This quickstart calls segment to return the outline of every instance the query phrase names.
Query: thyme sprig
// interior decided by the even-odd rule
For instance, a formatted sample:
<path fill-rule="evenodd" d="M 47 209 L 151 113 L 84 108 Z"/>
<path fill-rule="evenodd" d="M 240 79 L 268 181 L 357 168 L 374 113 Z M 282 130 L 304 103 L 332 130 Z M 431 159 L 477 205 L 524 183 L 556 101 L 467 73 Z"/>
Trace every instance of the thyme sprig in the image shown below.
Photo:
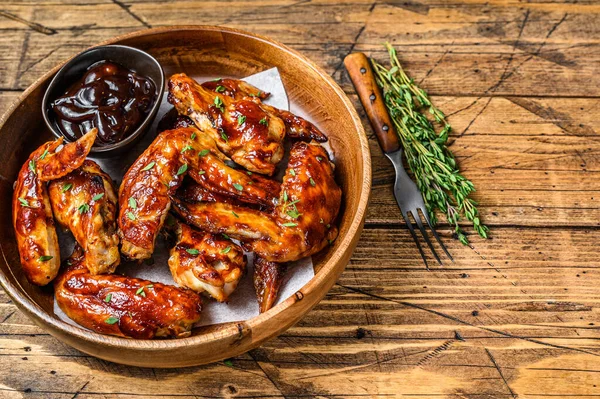
<path fill-rule="evenodd" d="M 455 232 L 461 243 L 468 245 L 468 240 L 459 223 L 462 216 L 473 223 L 474 230 L 483 238 L 487 238 L 489 230 L 480 220 L 476 202 L 469 197 L 475 190 L 474 185 L 461 174 L 452 153 L 447 146 L 448 136 L 452 129 L 444 114 L 432 104 L 426 92 L 420 88 L 406 74 L 397 57 L 396 51 L 390 44 L 386 43 L 391 65 L 390 70 L 371 58 L 377 82 L 383 93 L 386 106 L 400 138 L 409 167 L 423 196 L 432 223 L 437 224 L 435 209 L 445 213 L 448 223 L 454 226 Z M 427 111 L 441 128 L 438 134 L 433 124 L 426 116 Z"/>

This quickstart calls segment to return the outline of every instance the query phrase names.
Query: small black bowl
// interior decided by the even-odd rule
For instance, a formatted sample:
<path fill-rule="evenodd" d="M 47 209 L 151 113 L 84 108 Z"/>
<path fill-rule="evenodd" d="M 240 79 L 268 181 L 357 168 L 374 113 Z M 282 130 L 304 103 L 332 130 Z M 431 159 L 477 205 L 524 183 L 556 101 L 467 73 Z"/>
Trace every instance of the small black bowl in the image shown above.
<path fill-rule="evenodd" d="M 152 80 L 156 89 L 156 97 L 151 110 L 138 128 L 123 140 L 117 143 L 92 147 L 91 152 L 97 155 L 106 155 L 121 151 L 132 146 L 150 127 L 160 106 L 164 91 L 165 77 L 162 67 L 156 59 L 144 51 L 131 47 L 120 45 L 105 45 L 86 50 L 70 60 L 56 73 L 45 92 L 42 103 L 42 112 L 44 120 L 48 127 L 56 137 L 64 137 L 67 141 L 71 141 L 61 131 L 57 124 L 54 113 L 50 106 L 51 102 L 65 93 L 77 80 L 81 78 L 92 64 L 104 60 L 112 61 L 120 65 Z"/>

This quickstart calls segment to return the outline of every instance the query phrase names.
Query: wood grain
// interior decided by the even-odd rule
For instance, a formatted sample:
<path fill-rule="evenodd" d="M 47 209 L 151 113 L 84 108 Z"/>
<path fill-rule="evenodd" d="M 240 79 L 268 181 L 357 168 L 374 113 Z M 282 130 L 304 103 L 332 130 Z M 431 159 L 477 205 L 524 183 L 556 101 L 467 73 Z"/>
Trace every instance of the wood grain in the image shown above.
<path fill-rule="evenodd" d="M 337 80 L 356 106 L 369 133 L 373 165 L 373 189 L 364 232 L 348 268 L 323 302 L 285 334 L 226 364 L 171 370 L 130 368 L 91 358 L 59 343 L 17 311 L 4 294 L 0 301 L 0 398 L 143 398 L 250 397 L 339 397 L 524 398 L 600 397 L 598 308 L 600 275 L 597 252 L 599 236 L 598 176 L 600 84 L 597 66 L 600 59 L 600 7 L 596 1 L 532 1 L 502 0 L 404 1 L 356 0 L 346 3 L 322 0 L 197 1 L 122 0 L 26 1 L 7 0 L 0 9 L 57 32 L 51 36 L 18 21 L 0 16 L 0 109 L 5 110 L 18 93 L 53 66 L 95 42 L 146 27 L 177 24 L 224 24 L 268 35 L 309 56 Z M 393 203 L 391 170 L 380 150 L 342 64 L 343 57 L 355 49 L 386 61 L 382 41 L 394 42 L 407 72 L 423 85 L 453 124 L 452 146 L 466 175 L 475 183 L 484 221 L 492 227 L 491 240 L 472 239 L 472 249 L 457 244 L 444 224 L 439 229 L 457 262 L 426 271 Z"/>

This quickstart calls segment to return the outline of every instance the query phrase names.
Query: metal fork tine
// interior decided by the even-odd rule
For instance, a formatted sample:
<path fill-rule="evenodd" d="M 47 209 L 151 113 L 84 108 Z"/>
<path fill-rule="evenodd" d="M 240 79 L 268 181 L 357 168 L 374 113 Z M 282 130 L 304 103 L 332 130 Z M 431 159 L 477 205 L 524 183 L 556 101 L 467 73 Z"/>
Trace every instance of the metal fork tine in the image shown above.
<path fill-rule="evenodd" d="M 412 223 L 408 217 L 404 212 L 401 212 L 406 224 L 407 224 L 409 230 L 412 237 L 416 244 L 422 258 L 425 264 L 427 270 L 429 270 L 428 264 L 424 253 L 417 237 L 414 230 Z"/>
<path fill-rule="evenodd" d="M 425 230 L 420 218 L 420 215 L 418 214 L 418 210 L 415 210 L 414 213 L 411 211 L 409 211 L 412 215 L 427 244 L 429 248 L 432 252 L 435 258 L 440 265 L 444 265 L 443 264 L 437 253 L 431 243 Z"/>
<path fill-rule="evenodd" d="M 451 262 L 455 262 L 452 256 L 447 249 L 445 245 L 444 245 L 435 229 L 432 225 L 429 218 L 427 213 L 426 212 L 423 208 L 419 208 L 419 209 L 423 215 L 429 227 L 437 241 L 440 246 L 451 261 Z"/>

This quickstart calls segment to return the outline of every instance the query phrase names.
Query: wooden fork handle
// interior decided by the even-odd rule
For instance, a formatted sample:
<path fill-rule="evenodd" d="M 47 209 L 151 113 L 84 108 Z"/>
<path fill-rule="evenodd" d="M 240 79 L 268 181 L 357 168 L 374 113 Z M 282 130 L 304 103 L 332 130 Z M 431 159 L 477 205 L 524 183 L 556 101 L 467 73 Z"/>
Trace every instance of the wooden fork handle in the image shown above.
<path fill-rule="evenodd" d="M 384 102 L 383 96 L 376 82 L 374 74 L 369 61 L 365 54 L 360 52 L 350 54 L 344 59 L 344 63 L 347 70 L 378 139 L 379 144 L 385 153 L 393 152 L 400 149 L 400 143 L 397 135 Z"/>

